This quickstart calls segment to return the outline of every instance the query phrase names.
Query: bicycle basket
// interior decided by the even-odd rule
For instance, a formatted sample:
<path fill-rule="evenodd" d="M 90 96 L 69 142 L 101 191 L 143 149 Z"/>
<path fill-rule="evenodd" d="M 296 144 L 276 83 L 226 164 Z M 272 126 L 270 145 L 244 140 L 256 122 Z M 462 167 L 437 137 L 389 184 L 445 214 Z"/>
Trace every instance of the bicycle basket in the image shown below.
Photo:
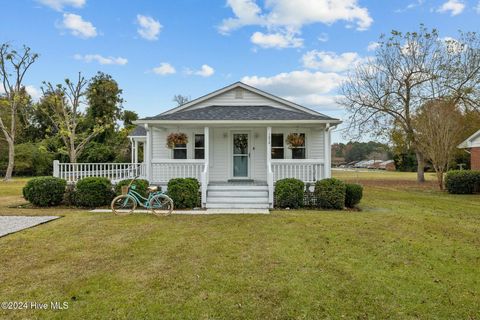
<path fill-rule="evenodd" d="M 121 189 L 122 195 L 126 195 L 128 192 L 128 188 L 129 190 L 128 186 L 122 186 Z"/>

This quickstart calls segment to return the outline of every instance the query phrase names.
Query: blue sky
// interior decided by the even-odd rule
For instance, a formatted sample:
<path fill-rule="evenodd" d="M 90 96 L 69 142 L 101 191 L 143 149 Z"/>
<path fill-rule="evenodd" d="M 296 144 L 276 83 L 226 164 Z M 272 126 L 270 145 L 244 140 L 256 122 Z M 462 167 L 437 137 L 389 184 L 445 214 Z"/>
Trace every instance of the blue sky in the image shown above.
<path fill-rule="evenodd" d="M 455 37 L 457 30 L 479 31 L 480 7 L 478 0 L 406 0 L 371 1 L 359 0 L 268 0 L 264 1 L 244 0 L 191 0 L 187 1 L 121 0 L 117 1 L 75 0 L 18 0 L 14 1 L 2 1 L 2 11 L 10 13 L 0 18 L 0 42 L 9 42 L 16 46 L 27 45 L 40 55 L 38 62 L 32 67 L 25 81 L 32 95 L 38 95 L 42 81 L 60 82 L 67 77 L 74 78 L 79 71 L 90 77 L 98 71 L 109 73 L 117 80 L 124 92 L 125 108 L 137 111 L 142 116 L 154 115 L 174 106 L 173 95 L 180 93 L 194 98 L 239 80 L 335 117 L 344 118 L 346 114 L 334 102 L 339 84 L 350 66 L 370 55 L 379 35 L 394 29 L 402 31 L 416 30 L 421 22 L 430 28 L 438 28 L 442 37 Z M 333 141 L 343 140 L 338 132 Z"/>

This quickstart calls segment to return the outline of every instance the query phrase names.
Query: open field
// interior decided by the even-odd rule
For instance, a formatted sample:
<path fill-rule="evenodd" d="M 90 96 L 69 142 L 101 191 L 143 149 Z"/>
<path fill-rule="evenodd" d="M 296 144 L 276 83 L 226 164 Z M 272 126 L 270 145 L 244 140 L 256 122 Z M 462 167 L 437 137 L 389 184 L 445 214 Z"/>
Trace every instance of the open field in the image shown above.
<path fill-rule="evenodd" d="M 275 211 L 270 215 L 172 216 L 160 219 L 150 215 L 114 216 L 109 213 L 97 213 L 63 208 L 49 209 L 25 209 L 9 207 L 24 202 L 19 195 L 25 179 L 12 183 L 0 182 L 0 215 L 64 215 L 61 219 L 17 233 L 0 238 L 0 301 L 69 302 L 67 311 L 0 310 L 0 318 L 17 318 L 91 319 L 104 318 L 127 319 L 139 318 L 152 319 L 269 319 L 368 318 L 417 319 L 480 319 L 480 195 L 451 195 L 435 190 L 432 175 L 426 185 L 418 186 L 412 173 L 369 172 L 365 173 L 335 171 L 334 175 L 344 180 L 357 181 L 366 186 L 360 212 L 312 211 Z"/>

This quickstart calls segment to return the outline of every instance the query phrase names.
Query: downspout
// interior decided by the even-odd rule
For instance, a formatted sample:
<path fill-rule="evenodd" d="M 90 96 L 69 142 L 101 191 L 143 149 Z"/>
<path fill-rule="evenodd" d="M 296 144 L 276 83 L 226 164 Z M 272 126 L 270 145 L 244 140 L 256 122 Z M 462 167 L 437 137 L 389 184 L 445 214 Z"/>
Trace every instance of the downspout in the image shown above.
<path fill-rule="evenodd" d="M 338 125 L 333 125 L 333 126 L 329 123 L 327 123 L 325 127 L 324 151 L 324 177 L 322 178 L 330 178 L 331 176 L 331 131 L 337 128 Z"/>

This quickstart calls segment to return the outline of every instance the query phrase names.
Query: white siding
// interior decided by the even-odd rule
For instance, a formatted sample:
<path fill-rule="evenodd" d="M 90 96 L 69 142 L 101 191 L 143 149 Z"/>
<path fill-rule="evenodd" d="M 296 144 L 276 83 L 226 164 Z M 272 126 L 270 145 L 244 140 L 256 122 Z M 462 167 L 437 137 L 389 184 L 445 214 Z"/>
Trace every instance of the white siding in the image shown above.
<path fill-rule="evenodd" d="M 228 106 L 239 106 L 248 105 L 252 106 L 265 105 L 281 108 L 282 109 L 291 110 L 292 108 L 273 100 L 267 98 L 256 93 L 239 88 L 237 88 L 225 92 L 219 95 L 206 100 L 194 105 L 193 106 L 183 110 L 182 111 L 198 109 L 203 107 L 215 105 Z M 235 94 L 236 90 L 242 90 L 242 98 L 238 99 Z"/>
<path fill-rule="evenodd" d="M 166 139 L 168 135 L 173 132 L 182 132 L 188 135 L 187 154 L 187 159 L 194 159 L 194 134 L 204 134 L 204 127 L 201 128 L 187 128 L 178 130 L 174 129 L 154 128 L 152 132 L 153 132 L 152 150 L 152 157 L 154 160 L 163 159 L 172 159 L 173 151 L 166 146 Z"/>
<path fill-rule="evenodd" d="M 266 144 L 266 128 L 257 128 L 253 130 L 252 139 L 252 144 L 253 148 L 252 153 L 252 167 L 254 176 L 251 177 L 255 180 L 259 180 L 266 181 L 267 177 L 266 162 L 267 155 Z"/>
<path fill-rule="evenodd" d="M 312 159 L 324 159 L 324 152 L 325 134 L 325 130 L 323 129 L 312 129 L 309 134 L 309 138 L 307 138 L 308 142 L 307 143 L 307 149 L 309 149 L 308 153 L 308 157 Z"/>
<path fill-rule="evenodd" d="M 229 176 L 228 167 L 229 154 L 228 149 L 228 137 L 224 137 L 224 133 L 228 133 L 228 129 L 224 128 L 211 128 L 210 159 L 210 164 L 209 168 L 210 176 L 210 181 L 224 181 L 228 180 Z"/>

